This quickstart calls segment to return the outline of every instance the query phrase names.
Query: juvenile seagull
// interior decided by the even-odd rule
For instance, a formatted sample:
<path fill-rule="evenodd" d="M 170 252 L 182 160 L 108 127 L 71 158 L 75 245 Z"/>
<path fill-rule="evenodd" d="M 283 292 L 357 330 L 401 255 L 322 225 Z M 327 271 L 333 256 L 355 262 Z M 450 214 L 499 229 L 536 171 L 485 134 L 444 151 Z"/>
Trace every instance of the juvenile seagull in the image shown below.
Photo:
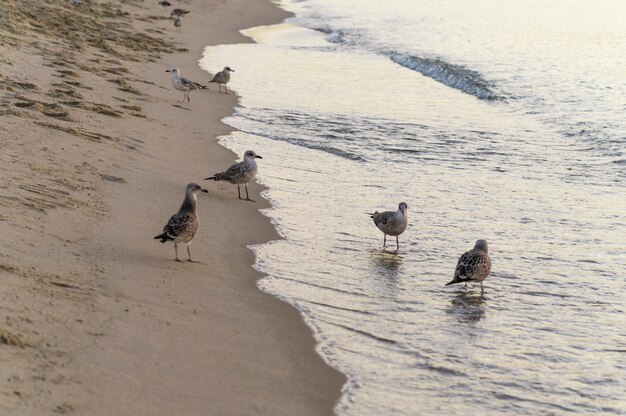
<path fill-rule="evenodd" d="M 244 160 L 231 166 L 225 172 L 218 173 L 211 177 L 205 178 L 205 180 L 228 181 L 233 184 L 237 184 L 238 188 L 238 196 L 241 200 L 240 184 L 244 184 L 246 192 L 246 200 L 253 202 L 256 202 L 249 198 L 247 183 L 253 180 L 257 173 L 257 165 L 255 159 L 263 159 L 252 150 L 249 150 L 244 153 Z"/>
<path fill-rule="evenodd" d="M 387 211 L 380 213 L 377 211 L 372 214 L 369 214 L 373 220 L 375 225 L 384 233 L 384 241 L 383 248 L 386 248 L 386 235 L 396 236 L 397 249 L 399 249 L 399 243 L 398 236 L 405 231 L 408 223 L 407 212 L 408 207 L 406 203 L 401 202 L 397 211 Z"/>
<path fill-rule="evenodd" d="M 175 17 L 176 16 L 181 16 L 181 17 L 188 13 L 189 13 L 189 11 L 179 8 L 177 8 L 173 10 L 170 15 L 170 19 Z"/>
<path fill-rule="evenodd" d="M 196 213 L 197 201 L 196 193 L 199 191 L 208 193 L 207 190 L 194 183 L 189 183 L 186 188 L 185 198 L 178 212 L 171 217 L 163 230 L 163 233 L 153 238 L 158 239 L 163 243 L 169 241 L 173 241 L 175 246 L 176 261 L 181 261 L 178 256 L 177 243 L 187 243 L 188 261 L 193 262 L 190 251 L 190 245 L 196 235 L 199 228 L 199 220 Z"/>
<path fill-rule="evenodd" d="M 484 293 L 483 282 L 489 274 L 491 269 L 491 260 L 488 251 L 488 244 L 486 240 L 481 239 L 476 242 L 473 249 L 464 253 L 459 259 L 455 271 L 454 277 L 452 281 L 446 284 L 446 286 L 462 282 L 466 282 L 466 288 L 467 286 L 467 282 L 479 282 L 481 286 L 481 294 Z"/>
<path fill-rule="evenodd" d="M 230 72 L 236 72 L 229 67 L 227 65 L 223 70 L 215 74 L 213 78 L 209 83 L 218 83 L 219 91 L 220 93 L 221 91 L 221 85 L 224 85 L 225 89 L 225 94 L 228 94 L 227 89 L 227 85 L 226 85 L 230 80 L 231 77 Z"/>
<path fill-rule="evenodd" d="M 206 89 L 207 87 L 185 78 L 180 77 L 180 69 L 176 68 L 165 70 L 165 72 L 170 72 L 172 86 L 177 90 L 184 92 L 184 96 L 182 102 L 184 102 L 186 97 L 189 103 L 190 101 L 189 94 L 191 90 L 202 89 Z"/>

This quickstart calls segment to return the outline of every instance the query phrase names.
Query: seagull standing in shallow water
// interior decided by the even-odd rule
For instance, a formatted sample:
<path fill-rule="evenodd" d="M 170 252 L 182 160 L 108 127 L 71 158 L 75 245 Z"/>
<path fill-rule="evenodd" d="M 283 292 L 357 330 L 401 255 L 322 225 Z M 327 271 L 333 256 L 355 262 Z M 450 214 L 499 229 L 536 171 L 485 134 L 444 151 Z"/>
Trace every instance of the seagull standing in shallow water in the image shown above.
<path fill-rule="evenodd" d="M 227 89 L 227 85 L 226 85 L 230 80 L 231 77 L 230 72 L 236 72 L 229 67 L 227 65 L 223 70 L 215 74 L 213 78 L 209 83 L 218 83 L 219 90 L 221 93 L 221 85 L 224 85 L 225 89 L 225 94 L 228 94 Z"/>
<path fill-rule="evenodd" d="M 467 286 L 467 282 L 479 282 L 481 286 L 481 294 L 484 293 L 483 282 L 489 274 L 491 270 L 491 260 L 488 251 L 488 245 L 487 241 L 481 239 L 476 242 L 473 249 L 464 253 L 459 259 L 455 271 L 453 280 L 446 284 L 446 286 L 457 283 L 466 282 L 466 288 Z"/>
<path fill-rule="evenodd" d="M 197 201 L 196 193 L 200 191 L 208 194 L 207 190 L 194 183 L 189 183 L 186 188 L 185 198 L 179 211 L 170 218 L 163 230 L 163 233 L 153 238 L 160 239 L 161 243 L 169 241 L 173 241 L 175 246 L 176 261 L 181 261 L 178 256 L 177 243 L 187 243 L 188 261 L 193 262 L 190 251 L 190 245 L 196 235 L 199 228 L 199 220 L 196 213 Z"/>
<path fill-rule="evenodd" d="M 263 158 L 250 149 L 244 153 L 244 160 L 231 166 L 225 172 L 218 173 L 211 177 L 205 178 L 205 180 L 228 181 L 233 184 L 237 184 L 238 188 L 238 196 L 241 200 L 240 184 L 244 184 L 246 192 L 246 201 L 256 202 L 249 198 L 247 183 L 253 180 L 257 173 L 257 165 L 255 159 L 261 159 Z"/>
<path fill-rule="evenodd" d="M 405 202 L 401 202 L 397 211 L 387 211 L 380 213 L 377 211 L 372 214 L 369 214 L 373 220 L 374 224 L 384 233 L 384 241 L 383 248 L 386 248 L 386 235 L 396 236 L 397 249 L 399 249 L 399 235 L 403 233 L 406 229 L 408 222 L 407 214 L 408 206 Z"/>
<path fill-rule="evenodd" d="M 207 87 L 193 81 L 180 77 L 180 69 L 176 68 L 165 70 L 165 72 L 170 72 L 172 86 L 177 90 L 184 92 L 183 103 L 186 97 L 189 103 L 190 99 L 189 95 L 190 91 L 198 89 L 206 89 Z"/>

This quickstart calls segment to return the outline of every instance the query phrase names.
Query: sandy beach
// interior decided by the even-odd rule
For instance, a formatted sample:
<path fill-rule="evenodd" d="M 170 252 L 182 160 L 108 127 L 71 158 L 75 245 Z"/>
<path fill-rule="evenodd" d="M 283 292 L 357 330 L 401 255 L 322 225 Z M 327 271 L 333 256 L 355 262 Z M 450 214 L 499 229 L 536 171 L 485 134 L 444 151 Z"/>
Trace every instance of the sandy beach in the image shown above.
<path fill-rule="evenodd" d="M 270 205 L 259 197 L 262 187 L 252 183 L 249 190 L 258 203 L 238 201 L 236 187 L 227 183 L 201 181 L 241 158 L 217 144 L 216 137 L 231 131 L 219 119 L 232 113 L 237 96 L 220 94 L 212 83 L 207 90 L 191 92 L 191 103 L 180 103 L 183 94 L 172 89 L 166 69 L 179 67 L 183 76 L 206 85 L 211 78 L 196 65 L 205 45 L 251 41 L 238 33 L 239 29 L 282 21 L 288 14 L 265 1 L 175 1 L 174 6 L 190 10 L 179 33 L 174 27 L 168 9 L 150 1 L 84 1 L 76 8 L 68 1 L 28 1 L 0 3 L 0 123 L 3 175 L 0 185 L 0 277 L 0 308 L 4 317 L 0 330 L 0 413 L 15 415 L 310 415 L 331 414 L 346 378 L 326 364 L 316 352 L 312 333 L 294 308 L 260 291 L 255 283 L 262 276 L 252 268 L 254 254 L 246 247 L 279 238 L 271 223 L 257 211 Z M 200 182 L 210 193 L 198 195 L 201 229 L 191 248 L 198 263 L 175 263 L 173 246 L 152 240 L 180 205 L 188 182 Z M 245 77 L 250 68 L 235 68 L 234 77 Z M 216 61 L 214 72 L 229 64 Z M 264 163 L 276 163 L 266 159 L 259 161 L 261 176 Z"/>

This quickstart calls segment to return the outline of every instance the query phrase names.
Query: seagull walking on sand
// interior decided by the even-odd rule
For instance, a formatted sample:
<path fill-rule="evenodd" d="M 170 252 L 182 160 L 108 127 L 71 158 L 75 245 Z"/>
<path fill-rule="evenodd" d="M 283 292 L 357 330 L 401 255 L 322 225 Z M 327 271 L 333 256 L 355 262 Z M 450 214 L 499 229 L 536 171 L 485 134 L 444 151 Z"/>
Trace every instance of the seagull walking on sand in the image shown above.
<path fill-rule="evenodd" d="M 397 249 L 399 249 L 399 241 L 398 237 L 406 230 L 408 222 L 407 214 L 408 206 L 405 202 L 401 202 L 397 211 L 387 211 L 380 213 L 377 211 L 372 214 L 369 214 L 373 220 L 374 224 L 384 233 L 384 241 L 383 248 L 386 248 L 386 235 L 396 236 Z"/>
<path fill-rule="evenodd" d="M 227 85 L 226 85 L 230 80 L 231 77 L 230 72 L 236 72 L 229 67 L 227 65 L 223 70 L 215 74 L 213 78 L 209 83 L 218 83 L 219 91 L 220 93 L 221 91 L 221 85 L 224 85 L 225 89 L 225 94 L 228 94 Z"/>
<path fill-rule="evenodd" d="M 491 260 L 488 251 L 488 244 L 486 240 L 481 239 L 476 242 L 473 249 L 464 253 L 459 259 L 455 271 L 453 280 L 446 284 L 446 286 L 453 284 L 464 282 L 467 288 L 467 282 L 479 282 L 481 287 L 481 294 L 484 294 L 483 282 L 489 274 L 491 270 Z"/>
<path fill-rule="evenodd" d="M 218 173 L 211 177 L 205 178 L 205 180 L 228 181 L 233 184 L 236 184 L 238 188 L 238 195 L 239 199 L 242 199 L 240 189 L 240 184 L 244 184 L 246 192 L 246 201 L 256 202 L 249 198 L 247 183 L 253 180 L 257 173 L 257 169 L 256 159 L 261 159 L 263 158 L 250 149 L 244 153 L 244 160 L 231 166 L 225 172 Z"/>
<path fill-rule="evenodd" d="M 186 97 L 189 103 L 190 99 L 189 95 L 190 91 L 198 89 L 206 89 L 207 87 L 193 81 L 180 77 L 180 71 L 178 68 L 175 68 L 164 71 L 170 73 L 171 78 L 171 82 L 173 86 L 176 90 L 184 92 L 183 103 Z"/>
<path fill-rule="evenodd" d="M 175 248 L 176 261 L 181 261 L 178 256 L 178 243 L 187 243 L 188 261 L 193 262 L 190 251 L 190 246 L 198 231 L 200 223 L 196 213 L 197 203 L 197 199 L 196 195 L 199 191 L 207 193 L 208 191 L 195 183 L 189 183 L 186 188 L 185 198 L 178 212 L 171 217 L 163 230 L 163 233 L 153 238 L 160 239 L 161 243 L 173 240 Z"/>
<path fill-rule="evenodd" d="M 177 8 L 173 10 L 170 15 L 170 19 L 175 17 L 178 16 L 182 17 L 183 15 L 190 13 L 188 12 L 190 11 L 179 8 Z"/>

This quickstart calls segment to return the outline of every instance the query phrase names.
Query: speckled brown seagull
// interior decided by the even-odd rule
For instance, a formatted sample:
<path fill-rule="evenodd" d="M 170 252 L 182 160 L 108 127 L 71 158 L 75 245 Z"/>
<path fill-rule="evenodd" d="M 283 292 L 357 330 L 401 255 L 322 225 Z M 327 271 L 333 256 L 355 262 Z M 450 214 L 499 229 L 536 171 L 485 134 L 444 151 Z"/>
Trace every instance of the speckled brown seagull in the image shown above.
<path fill-rule="evenodd" d="M 171 217 L 163 230 L 163 233 L 153 238 L 158 239 L 163 243 L 170 241 L 174 241 L 176 261 L 181 261 L 178 256 L 178 251 L 177 247 L 178 243 L 187 243 L 188 261 L 193 262 L 190 251 L 190 245 L 197 233 L 200 225 L 198 217 L 196 213 L 197 201 L 196 193 L 200 191 L 208 194 L 208 191 L 195 183 L 189 183 L 186 188 L 185 198 L 178 212 Z"/>
<path fill-rule="evenodd" d="M 224 85 L 225 89 L 225 94 L 228 94 L 227 85 L 226 85 L 230 80 L 231 77 L 230 72 L 236 72 L 229 67 L 227 65 L 223 70 L 215 74 L 213 78 L 209 83 L 218 83 L 219 90 L 221 93 L 221 85 Z"/>
<path fill-rule="evenodd" d="M 249 198 L 247 183 L 253 180 L 257 173 L 257 165 L 255 159 L 263 159 L 252 150 L 249 150 L 244 153 L 244 160 L 231 166 L 225 172 L 218 173 L 211 177 L 205 178 L 205 180 L 228 181 L 233 184 L 237 184 L 238 188 L 238 196 L 241 200 L 240 184 L 244 184 L 246 192 L 246 200 L 253 202 L 256 202 Z"/>
<path fill-rule="evenodd" d="M 401 202 L 397 211 L 387 211 L 379 213 L 378 210 L 372 214 L 369 214 L 373 220 L 374 224 L 384 233 L 384 241 L 383 248 L 386 248 L 386 235 L 396 236 L 397 249 L 399 249 L 399 236 L 406 230 L 408 222 L 407 214 L 408 206 L 405 202 Z"/>
<path fill-rule="evenodd" d="M 459 259 L 455 271 L 453 280 L 446 284 L 446 286 L 453 284 L 464 282 L 472 282 L 479 282 L 481 287 L 481 294 L 484 293 L 483 282 L 489 274 L 491 270 L 491 260 L 488 251 L 488 244 L 486 240 L 481 239 L 476 242 L 473 249 L 464 253 Z"/>

